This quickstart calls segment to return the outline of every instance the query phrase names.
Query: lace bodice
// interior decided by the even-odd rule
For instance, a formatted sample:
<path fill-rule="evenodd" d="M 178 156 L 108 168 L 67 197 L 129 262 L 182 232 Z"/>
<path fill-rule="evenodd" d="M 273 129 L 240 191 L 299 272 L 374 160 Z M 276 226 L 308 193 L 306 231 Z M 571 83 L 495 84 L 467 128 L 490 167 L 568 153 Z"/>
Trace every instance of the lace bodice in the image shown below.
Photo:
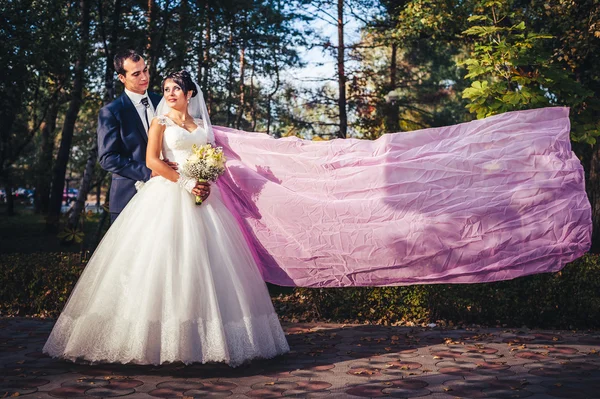
<path fill-rule="evenodd" d="M 180 164 L 184 163 L 190 154 L 193 145 L 203 145 L 207 143 L 214 143 L 214 137 L 209 137 L 204 127 L 202 119 L 194 119 L 194 123 L 198 126 L 194 131 L 190 132 L 178 125 L 166 116 L 157 116 L 158 123 L 166 126 L 163 138 L 163 146 L 162 151 L 163 157 Z"/>

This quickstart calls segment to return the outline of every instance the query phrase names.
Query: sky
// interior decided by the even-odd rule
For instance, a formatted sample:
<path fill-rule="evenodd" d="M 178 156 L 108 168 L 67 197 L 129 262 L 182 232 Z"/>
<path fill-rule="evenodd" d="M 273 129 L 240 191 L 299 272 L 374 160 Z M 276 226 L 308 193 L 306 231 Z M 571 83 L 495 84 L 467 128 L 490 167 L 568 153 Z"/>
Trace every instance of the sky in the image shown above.
<path fill-rule="evenodd" d="M 313 49 L 301 48 L 299 50 L 301 58 L 306 65 L 302 68 L 287 69 L 282 78 L 297 85 L 299 81 L 302 87 L 320 87 L 323 83 L 319 79 L 326 78 L 335 78 L 337 68 L 336 61 L 328 51 L 324 51 L 322 47 L 314 47 Z M 329 39 L 333 45 L 337 46 L 338 42 L 337 33 L 337 27 L 320 19 L 315 19 L 309 26 L 322 36 L 325 40 Z M 362 23 L 350 15 L 346 15 L 346 21 L 344 39 L 346 45 L 359 41 L 360 37 L 360 30 Z M 308 11 L 309 14 L 314 14 L 319 11 L 313 9 Z"/>

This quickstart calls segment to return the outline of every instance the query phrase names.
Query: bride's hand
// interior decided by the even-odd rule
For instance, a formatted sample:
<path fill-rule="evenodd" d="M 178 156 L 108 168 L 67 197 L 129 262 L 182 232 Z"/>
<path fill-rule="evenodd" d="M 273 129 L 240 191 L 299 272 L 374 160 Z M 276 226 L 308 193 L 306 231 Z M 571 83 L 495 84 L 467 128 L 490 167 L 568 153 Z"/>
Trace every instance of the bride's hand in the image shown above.
<path fill-rule="evenodd" d="M 193 190 L 192 189 L 192 194 L 201 197 L 203 201 L 209 196 L 210 192 L 210 184 L 207 182 L 197 182 L 197 183 Z"/>

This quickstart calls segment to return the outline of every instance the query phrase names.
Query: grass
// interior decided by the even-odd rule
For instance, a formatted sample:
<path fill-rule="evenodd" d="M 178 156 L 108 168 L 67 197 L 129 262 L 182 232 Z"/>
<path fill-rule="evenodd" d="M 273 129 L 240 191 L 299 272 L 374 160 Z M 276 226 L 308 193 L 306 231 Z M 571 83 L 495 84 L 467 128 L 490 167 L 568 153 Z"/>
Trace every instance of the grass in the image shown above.
<path fill-rule="evenodd" d="M 100 219 L 100 215 L 94 215 L 88 216 L 83 224 L 84 240 L 82 244 L 66 244 L 59 239 L 57 234 L 46 232 L 45 216 L 34 212 L 33 207 L 27 204 L 17 203 L 15 207 L 16 216 L 6 216 L 6 204 L 0 204 L 0 254 L 15 253 L 54 252 L 80 252 L 93 249 L 94 245 L 93 241 Z"/>

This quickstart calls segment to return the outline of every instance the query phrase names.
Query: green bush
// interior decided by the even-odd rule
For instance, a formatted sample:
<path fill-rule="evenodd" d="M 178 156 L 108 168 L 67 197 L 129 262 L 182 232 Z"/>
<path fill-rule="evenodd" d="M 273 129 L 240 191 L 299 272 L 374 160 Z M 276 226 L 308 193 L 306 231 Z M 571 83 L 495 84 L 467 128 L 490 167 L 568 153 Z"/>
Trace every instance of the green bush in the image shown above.
<path fill-rule="evenodd" d="M 438 322 L 459 325 L 469 324 L 558 328 L 600 328 L 600 256 L 589 254 L 565 266 L 561 272 L 534 275 L 496 283 L 440 285 L 420 285 L 400 287 L 319 289 L 299 288 L 292 294 L 274 299 L 277 307 L 286 319 L 325 319 L 338 322 L 365 322 L 387 324 Z"/>
<path fill-rule="evenodd" d="M 439 322 L 458 325 L 469 324 L 540 327 L 551 328 L 600 328 L 600 256 L 588 254 L 566 266 L 561 272 L 528 276 L 509 281 L 481 284 L 449 285 L 423 285 L 400 287 L 378 287 L 321 289 L 295 288 L 291 294 L 280 294 L 273 298 L 277 311 L 284 320 L 326 320 L 338 322 L 360 322 L 388 324 Z M 0 256 L 0 315 L 58 316 L 86 263 L 80 255 L 72 253 L 35 253 L 31 254 L 4 254 Z M 277 287 L 270 287 L 273 293 L 283 291 Z"/>
<path fill-rule="evenodd" d="M 32 253 L 30 254 L 0 254 L 0 315 L 40 316 L 38 317 L 57 316 L 62 309 L 75 283 L 83 270 L 85 262 L 79 253 Z"/>

